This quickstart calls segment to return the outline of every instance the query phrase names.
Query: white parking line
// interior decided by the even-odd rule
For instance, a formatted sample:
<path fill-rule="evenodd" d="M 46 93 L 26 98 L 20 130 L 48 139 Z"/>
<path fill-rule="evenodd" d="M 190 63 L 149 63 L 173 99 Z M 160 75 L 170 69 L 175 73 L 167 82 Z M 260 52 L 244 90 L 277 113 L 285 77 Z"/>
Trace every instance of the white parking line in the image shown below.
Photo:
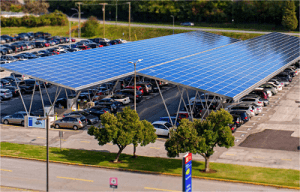
<path fill-rule="evenodd" d="M 247 133 L 249 132 L 246 131 L 238 131 L 238 130 L 235 132 Z"/>

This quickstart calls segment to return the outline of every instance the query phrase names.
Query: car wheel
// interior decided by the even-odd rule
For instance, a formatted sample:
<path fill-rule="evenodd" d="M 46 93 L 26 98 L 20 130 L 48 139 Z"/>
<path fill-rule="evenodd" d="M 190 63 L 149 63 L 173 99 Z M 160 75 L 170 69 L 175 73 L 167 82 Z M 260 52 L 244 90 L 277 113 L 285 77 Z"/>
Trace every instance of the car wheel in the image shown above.
<path fill-rule="evenodd" d="M 75 124 L 73 127 L 74 130 L 78 130 L 78 128 Z"/>
<path fill-rule="evenodd" d="M 23 122 L 22 120 L 21 125 L 24 126 L 24 121 Z"/>
<path fill-rule="evenodd" d="M 4 124 L 7 124 L 5 125 L 9 124 L 9 121 L 8 120 L 4 120 Z"/>
<path fill-rule="evenodd" d="M 57 124 L 55 124 L 55 128 L 58 129 L 61 127 Z"/>

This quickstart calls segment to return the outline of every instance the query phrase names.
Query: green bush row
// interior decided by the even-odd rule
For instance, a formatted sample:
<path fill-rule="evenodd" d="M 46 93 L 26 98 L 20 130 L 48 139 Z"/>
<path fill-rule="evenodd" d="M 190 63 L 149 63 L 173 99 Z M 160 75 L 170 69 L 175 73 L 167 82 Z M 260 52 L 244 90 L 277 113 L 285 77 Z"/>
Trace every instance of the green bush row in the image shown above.
<path fill-rule="evenodd" d="M 66 15 L 61 12 L 56 10 L 57 11 L 55 11 L 51 13 L 39 16 L 31 16 L 33 15 L 28 16 L 24 16 L 20 18 L 14 17 L 4 18 L 6 17 L 1 17 L 1 27 L 22 27 L 20 26 L 27 27 L 31 27 L 50 26 L 63 26 L 67 25 L 68 21 L 68 19 Z"/>

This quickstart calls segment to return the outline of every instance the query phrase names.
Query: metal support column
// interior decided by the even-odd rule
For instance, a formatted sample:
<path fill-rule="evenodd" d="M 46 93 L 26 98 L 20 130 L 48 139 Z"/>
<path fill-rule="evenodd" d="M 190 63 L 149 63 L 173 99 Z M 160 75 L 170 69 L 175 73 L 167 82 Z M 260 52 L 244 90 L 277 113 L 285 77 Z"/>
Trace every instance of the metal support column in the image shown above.
<path fill-rule="evenodd" d="M 45 109 L 43 99 L 41 88 L 40 83 L 40 81 L 38 81 L 39 86 L 39 90 L 41 98 L 42 105 L 44 113 L 45 113 Z M 47 114 L 50 112 L 46 112 L 46 114 Z M 47 116 L 48 116 L 49 115 L 47 115 Z"/>
<path fill-rule="evenodd" d="M 23 99 L 23 97 L 21 93 L 21 91 L 19 87 L 18 83 L 16 83 L 17 87 L 19 91 L 20 96 L 25 110 L 27 115 L 28 116 L 29 116 L 25 103 Z M 14 75 L 15 81 L 16 82 L 17 82 L 16 79 L 16 78 Z"/>
<path fill-rule="evenodd" d="M 47 96 L 48 96 L 48 101 L 49 99 L 51 106 L 52 104 L 52 102 L 48 93 L 47 88 L 45 82 L 44 83 L 44 84 Z"/>
<path fill-rule="evenodd" d="M 181 105 L 183 92 L 182 91 L 180 101 L 178 107 L 177 114 L 176 112 L 175 124 L 176 126 L 177 121 L 180 108 Z"/>
<path fill-rule="evenodd" d="M 161 97 L 166 110 L 170 121 L 172 125 L 173 127 L 174 125 L 171 118 L 167 107 L 164 99 L 159 86 L 157 82 L 157 80 L 155 80 L 157 86 Z"/>
<path fill-rule="evenodd" d="M 32 105 L 33 99 L 35 92 L 35 85 L 33 88 L 32 98 L 31 96 L 31 101 L 29 109 L 29 113 L 30 115 Z M 36 81 L 35 79 L 35 83 L 36 85 Z"/>

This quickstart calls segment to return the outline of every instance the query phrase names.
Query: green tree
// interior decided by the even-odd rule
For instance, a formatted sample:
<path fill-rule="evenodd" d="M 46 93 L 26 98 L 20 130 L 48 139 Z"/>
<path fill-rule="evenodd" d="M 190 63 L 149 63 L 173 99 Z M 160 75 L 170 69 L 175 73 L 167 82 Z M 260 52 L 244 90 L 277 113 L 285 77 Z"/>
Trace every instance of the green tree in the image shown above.
<path fill-rule="evenodd" d="M 171 157 L 179 156 L 179 153 L 190 152 L 195 154 L 199 154 L 204 157 L 205 161 L 205 171 L 209 173 L 209 159 L 214 152 L 214 147 L 218 146 L 228 148 L 234 146 L 234 137 L 228 125 L 232 123 L 232 116 L 228 112 L 223 109 L 213 112 L 204 120 L 196 120 L 193 122 L 188 122 L 187 120 L 183 120 L 180 125 L 176 131 L 171 131 L 171 138 L 165 143 L 165 147 L 168 153 L 166 154 Z"/>
<path fill-rule="evenodd" d="M 123 112 L 118 112 L 115 117 L 113 114 L 107 113 L 101 115 L 101 121 L 102 127 L 98 128 L 91 126 L 88 130 L 88 135 L 94 135 L 97 140 L 99 145 L 104 145 L 110 142 L 118 146 L 119 150 L 115 159 L 114 162 L 118 162 L 120 156 L 122 152 L 128 145 L 132 143 L 136 147 L 140 142 L 142 147 L 152 142 L 154 142 L 157 137 L 152 135 L 155 134 L 155 130 L 149 122 L 145 121 L 140 121 L 137 112 L 127 107 L 123 109 Z"/>
<path fill-rule="evenodd" d="M 92 37 L 97 35 L 99 30 L 99 24 L 97 18 L 93 16 L 92 16 L 90 17 L 89 17 L 87 21 L 83 24 L 82 31 L 83 35 L 86 37 Z"/>
<path fill-rule="evenodd" d="M 286 29 L 290 30 L 294 30 L 296 29 L 298 25 L 298 21 L 296 16 L 295 7 L 295 3 L 292 1 L 286 1 L 285 3 L 284 12 L 283 10 L 282 24 Z"/>
<path fill-rule="evenodd" d="M 157 135 L 155 134 L 155 130 L 152 124 L 149 122 L 145 120 L 143 120 L 139 122 L 140 124 L 137 130 L 136 129 L 136 133 L 133 138 L 134 151 L 133 152 L 133 157 L 136 157 L 136 148 L 140 143 L 140 146 L 145 146 L 149 144 L 150 142 L 153 143 L 156 141 Z"/>

